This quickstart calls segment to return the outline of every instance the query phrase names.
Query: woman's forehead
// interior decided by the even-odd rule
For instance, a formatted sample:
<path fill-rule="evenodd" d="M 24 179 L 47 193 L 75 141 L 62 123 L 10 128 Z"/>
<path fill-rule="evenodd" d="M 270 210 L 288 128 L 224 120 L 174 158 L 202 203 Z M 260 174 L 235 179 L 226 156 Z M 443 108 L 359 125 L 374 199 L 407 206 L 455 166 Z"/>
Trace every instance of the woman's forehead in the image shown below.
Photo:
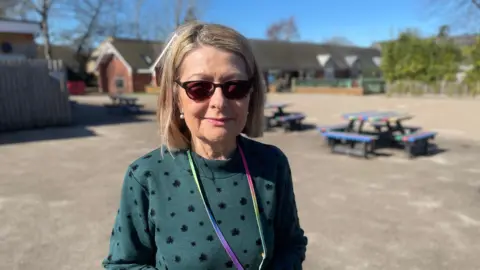
<path fill-rule="evenodd" d="M 182 78 L 199 77 L 205 78 L 206 77 L 217 78 L 246 76 L 247 74 L 246 64 L 243 58 L 234 53 L 208 46 L 202 46 L 191 51 L 185 56 L 180 67 L 180 75 Z"/>

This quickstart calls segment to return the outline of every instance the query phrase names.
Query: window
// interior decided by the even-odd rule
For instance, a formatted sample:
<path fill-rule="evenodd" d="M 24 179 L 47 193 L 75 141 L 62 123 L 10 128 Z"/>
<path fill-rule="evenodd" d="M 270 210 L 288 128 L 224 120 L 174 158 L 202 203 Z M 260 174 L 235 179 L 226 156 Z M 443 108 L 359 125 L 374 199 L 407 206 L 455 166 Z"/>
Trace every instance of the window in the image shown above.
<path fill-rule="evenodd" d="M 327 79 L 335 79 L 335 69 L 332 67 L 326 67 L 325 69 L 324 78 Z"/>
<path fill-rule="evenodd" d="M 324 63 L 323 68 L 324 66 L 324 79 L 330 80 L 335 79 L 335 67 L 336 67 L 332 60 L 329 55 L 328 58 Z"/>
<path fill-rule="evenodd" d="M 1 47 L 1 51 L 6 54 L 11 53 L 13 50 L 12 44 L 8 42 L 2 42 Z"/>
<path fill-rule="evenodd" d="M 152 64 L 152 60 L 149 56 L 141 54 L 143 55 L 140 56 L 142 56 L 144 60 L 148 65 Z"/>
<path fill-rule="evenodd" d="M 119 89 L 123 90 L 125 87 L 125 81 L 123 77 L 116 77 L 115 80 L 115 86 L 118 90 Z"/>
<path fill-rule="evenodd" d="M 316 73 L 318 73 L 314 70 L 307 70 L 305 73 L 305 78 L 310 79 L 311 79 L 316 77 Z"/>

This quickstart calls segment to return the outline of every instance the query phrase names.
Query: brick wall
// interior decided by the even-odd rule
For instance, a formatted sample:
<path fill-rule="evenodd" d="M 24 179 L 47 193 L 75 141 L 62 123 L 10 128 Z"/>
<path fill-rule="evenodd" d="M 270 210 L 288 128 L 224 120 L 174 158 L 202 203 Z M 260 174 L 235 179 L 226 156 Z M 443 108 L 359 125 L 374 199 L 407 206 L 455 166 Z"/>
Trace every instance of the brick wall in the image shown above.
<path fill-rule="evenodd" d="M 105 63 L 105 67 L 103 70 L 105 75 L 101 75 L 103 91 L 111 93 L 129 93 L 133 92 L 132 78 L 127 68 L 120 60 L 113 56 L 109 61 Z M 123 88 L 117 87 L 116 82 L 117 79 L 123 79 Z M 105 80 L 105 82 L 102 81 Z"/>
<path fill-rule="evenodd" d="M 133 74 L 133 91 L 136 92 L 144 92 L 146 91 L 145 87 L 151 85 L 152 79 L 152 75 L 150 74 L 145 74 L 135 73 L 137 74 Z"/>

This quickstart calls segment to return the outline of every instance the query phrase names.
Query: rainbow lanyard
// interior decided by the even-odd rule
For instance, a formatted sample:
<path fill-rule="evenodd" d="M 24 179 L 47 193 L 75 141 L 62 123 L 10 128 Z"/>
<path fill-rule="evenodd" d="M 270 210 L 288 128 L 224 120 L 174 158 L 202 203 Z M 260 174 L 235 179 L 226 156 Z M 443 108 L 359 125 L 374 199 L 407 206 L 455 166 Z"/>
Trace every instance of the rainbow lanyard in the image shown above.
<path fill-rule="evenodd" d="M 205 208 L 214 229 L 219 239 L 227 253 L 233 262 L 237 269 L 244 270 L 242 265 L 224 237 L 210 209 L 207 205 L 197 174 L 190 151 L 187 151 L 189 161 L 192 173 L 203 202 Z M 245 156 L 241 147 L 238 145 L 239 153 L 240 153 L 247 177 L 252 199 L 259 233 L 261 241 L 263 252 L 261 255 L 262 259 L 259 269 L 261 269 L 266 255 L 266 251 L 264 237 L 260 219 L 260 215 L 252 178 L 249 170 Z"/>

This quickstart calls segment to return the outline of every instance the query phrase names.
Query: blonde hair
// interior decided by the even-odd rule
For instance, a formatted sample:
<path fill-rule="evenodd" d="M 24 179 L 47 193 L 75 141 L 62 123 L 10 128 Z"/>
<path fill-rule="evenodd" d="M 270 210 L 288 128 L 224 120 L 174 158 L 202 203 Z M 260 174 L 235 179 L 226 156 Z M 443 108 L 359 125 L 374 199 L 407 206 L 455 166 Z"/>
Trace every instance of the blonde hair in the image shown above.
<path fill-rule="evenodd" d="M 253 83 L 249 106 L 249 115 L 248 113 L 246 124 L 242 133 L 250 137 L 259 137 L 263 135 L 264 119 L 265 85 L 248 40 L 242 35 L 236 31 L 228 27 L 216 24 L 211 24 L 196 22 L 190 22 L 179 27 L 172 35 L 163 52 L 159 63 L 160 67 L 159 84 L 160 92 L 158 98 L 157 118 L 159 125 L 159 132 L 161 143 L 170 151 L 174 149 L 180 150 L 189 148 L 191 143 L 191 135 L 180 115 L 177 86 L 174 80 L 177 78 L 179 69 L 183 59 L 187 53 L 203 45 L 210 46 L 233 53 L 241 57 L 245 61 L 249 78 L 253 78 Z"/>

